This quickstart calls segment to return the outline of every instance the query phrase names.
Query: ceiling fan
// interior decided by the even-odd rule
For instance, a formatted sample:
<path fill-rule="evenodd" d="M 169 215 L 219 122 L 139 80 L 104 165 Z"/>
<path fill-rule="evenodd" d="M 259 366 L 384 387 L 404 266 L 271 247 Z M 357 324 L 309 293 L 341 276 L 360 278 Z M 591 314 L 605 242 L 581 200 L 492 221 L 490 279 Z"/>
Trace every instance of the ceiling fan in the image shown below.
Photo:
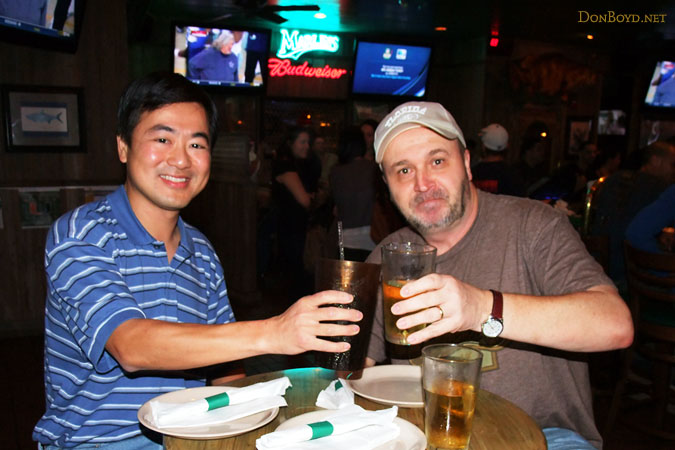
<path fill-rule="evenodd" d="M 278 14 L 279 12 L 292 11 L 320 11 L 319 5 L 289 5 L 285 6 L 273 4 L 273 5 L 268 4 L 267 0 L 235 0 L 234 3 L 238 8 L 239 12 L 228 13 L 214 18 L 210 21 L 216 22 L 230 18 L 238 14 L 242 14 L 248 18 L 257 17 L 279 24 L 286 22 L 287 19 Z"/>

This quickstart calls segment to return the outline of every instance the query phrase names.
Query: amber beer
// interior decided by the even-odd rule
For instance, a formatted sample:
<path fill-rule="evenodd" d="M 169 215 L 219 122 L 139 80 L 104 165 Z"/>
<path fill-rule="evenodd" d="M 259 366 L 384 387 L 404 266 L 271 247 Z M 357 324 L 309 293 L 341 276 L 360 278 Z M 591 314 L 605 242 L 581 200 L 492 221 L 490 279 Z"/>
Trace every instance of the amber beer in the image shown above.
<path fill-rule="evenodd" d="M 400 293 L 401 288 L 410 280 L 402 280 L 398 279 L 394 280 L 383 281 L 382 285 L 384 314 L 384 321 L 385 339 L 389 342 L 401 345 L 409 345 L 407 341 L 408 335 L 425 328 L 425 323 L 408 329 L 402 330 L 396 326 L 396 322 L 400 317 L 394 315 L 391 311 L 391 307 L 396 303 L 404 299 Z"/>
<path fill-rule="evenodd" d="M 482 358 L 481 352 L 471 347 L 455 344 L 436 344 L 423 347 L 422 385 L 424 392 L 425 422 L 425 434 L 429 450 L 467 450 L 469 443 L 476 402 L 476 397 L 479 389 Z"/>
<path fill-rule="evenodd" d="M 425 434 L 432 449 L 443 449 L 462 450 L 468 447 L 475 407 L 476 392 L 473 386 L 464 382 L 452 380 L 438 380 L 430 390 L 424 389 L 425 402 Z"/>
<path fill-rule="evenodd" d="M 410 334 L 422 329 L 426 324 L 421 324 L 405 330 L 401 330 L 396 326 L 396 322 L 400 317 L 395 316 L 391 311 L 391 307 L 396 303 L 404 299 L 399 292 L 407 282 L 415 280 L 433 272 L 435 268 L 436 248 L 431 245 L 408 242 L 391 242 L 382 246 L 382 279 L 383 317 L 386 342 L 396 345 L 409 346 L 407 338 Z"/>

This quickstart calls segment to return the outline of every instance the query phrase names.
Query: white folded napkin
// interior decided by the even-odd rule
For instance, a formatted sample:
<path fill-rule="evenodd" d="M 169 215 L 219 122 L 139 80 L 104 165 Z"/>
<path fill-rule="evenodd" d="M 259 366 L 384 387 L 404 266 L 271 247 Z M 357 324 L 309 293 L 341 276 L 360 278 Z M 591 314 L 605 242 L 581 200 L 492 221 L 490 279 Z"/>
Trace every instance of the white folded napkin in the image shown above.
<path fill-rule="evenodd" d="M 190 427 L 208 425 L 230 421 L 276 407 L 288 405 L 282 396 L 291 384 L 287 376 L 241 388 L 230 388 L 225 392 L 185 403 L 171 403 L 155 400 L 150 401 L 151 419 L 154 424 L 159 427 Z"/>
<path fill-rule="evenodd" d="M 357 450 L 370 450 L 386 443 L 398 437 L 400 431 L 398 425 L 392 423 L 397 414 L 397 405 L 388 409 L 375 411 L 367 411 L 357 405 L 351 405 L 336 411 L 324 421 L 303 425 L 269 433 L 260 437 L 256 442 L 256 449 L 261 450 L 313 450 L 338 450 L 342 449 Z"/>
<path fill-rule="evenodd" d="M 316 401 L 316 406 L 328 409 L 339 409 L 354 404 L 354 394 L 344 379 L 336 379 L 331 382 L 328 387 L 320 392 Z"/>

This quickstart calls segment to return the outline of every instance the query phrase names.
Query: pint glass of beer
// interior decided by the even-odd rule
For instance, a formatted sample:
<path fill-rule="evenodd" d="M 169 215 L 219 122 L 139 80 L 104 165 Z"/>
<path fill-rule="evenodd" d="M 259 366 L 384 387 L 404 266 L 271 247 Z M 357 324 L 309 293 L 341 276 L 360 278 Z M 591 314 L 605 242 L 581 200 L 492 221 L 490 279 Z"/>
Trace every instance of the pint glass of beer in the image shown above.
<path fill-rule="evenodd" d="M 455 344 L 437 344 L 424 347 L 422 351 L 423 359 L 422 381 L 424 396 L 425 422 L 425 433 L 429 450 L 463 450 L 468 449 L 480 378 L 482 355 L 478 350 Z"/>
<path fill-rule="evenodd" d="M 423 328 L 423 324 L 404 330 L 399 329 L 395 324 L 399 317 L 392 314 L 391 307 L 396 303 L 404 299 L 400 294 L 401 288 L 408 282 L 434 272 L 435 268 L 436 248 L 430 245 L 405 242 L 407 243 L 390 243 L 382 246 L 382 288 L 385 338 L 388 342 L 400 345 L 408 345 L 407 336 Z"/>

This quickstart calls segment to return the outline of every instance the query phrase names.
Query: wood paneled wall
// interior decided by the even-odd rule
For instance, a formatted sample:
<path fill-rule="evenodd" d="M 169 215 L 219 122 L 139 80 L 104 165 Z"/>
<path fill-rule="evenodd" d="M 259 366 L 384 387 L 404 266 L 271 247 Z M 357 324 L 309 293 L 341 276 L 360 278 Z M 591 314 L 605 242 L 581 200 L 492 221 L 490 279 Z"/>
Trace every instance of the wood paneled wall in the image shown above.
<path fill-rule="evenodd" d="M 0 53 L 2 60 L 0 67 L 0 83 L 43 86 L 73 86 L 82 88 L 84 104 L 83 114 L 86 131 L 86 153 L 35 153 L 27 154 L 9 153 L 5 151 L 4 124 L 2 128 L 3 137 L 0 141 L 0 179 L 2 184 L 26 186 L 80 182 L 117 182 L 123 179 L 123 169 L 117 158 L 114 135 L 117 103 L 120 94 L 128 81 L 128 61 L 125 2 L 93 1 L 86 4 L 78 50 L 75 54 L 44 50 L 0 42 Z"/>
<path fill-rule="evenodd" d="M 86 131 L 86 152 L 79 153 L 6 153 L 3 124 L 0 128 L 0 187 L 63 186 L 78 184 L 116 184 L 123 181 L 124 170 L 117 158 L 115 141 L 116 109 L 119 96 L 128 81 L 128 58 L 126 24 L 126 2 L 89 1 L 86 5 L 78 51 L 72 54 L 27 47 L 0 42 L 0 84 L 80 87 L 83 92 L 84 108 L 82 112 Z M 43 317 L 45 290 L 43 258 L 46 228 L 25 229 L 20 226 L 18 192 L 14 189 L 2 189 L 0 198 L 2 202 L 3 226 L 0 231 L 0 332 L 8 330 L 29 332 L 41 329 Z M 64 210 L 69 207 L 65 198 L 62 204 Z"/>

